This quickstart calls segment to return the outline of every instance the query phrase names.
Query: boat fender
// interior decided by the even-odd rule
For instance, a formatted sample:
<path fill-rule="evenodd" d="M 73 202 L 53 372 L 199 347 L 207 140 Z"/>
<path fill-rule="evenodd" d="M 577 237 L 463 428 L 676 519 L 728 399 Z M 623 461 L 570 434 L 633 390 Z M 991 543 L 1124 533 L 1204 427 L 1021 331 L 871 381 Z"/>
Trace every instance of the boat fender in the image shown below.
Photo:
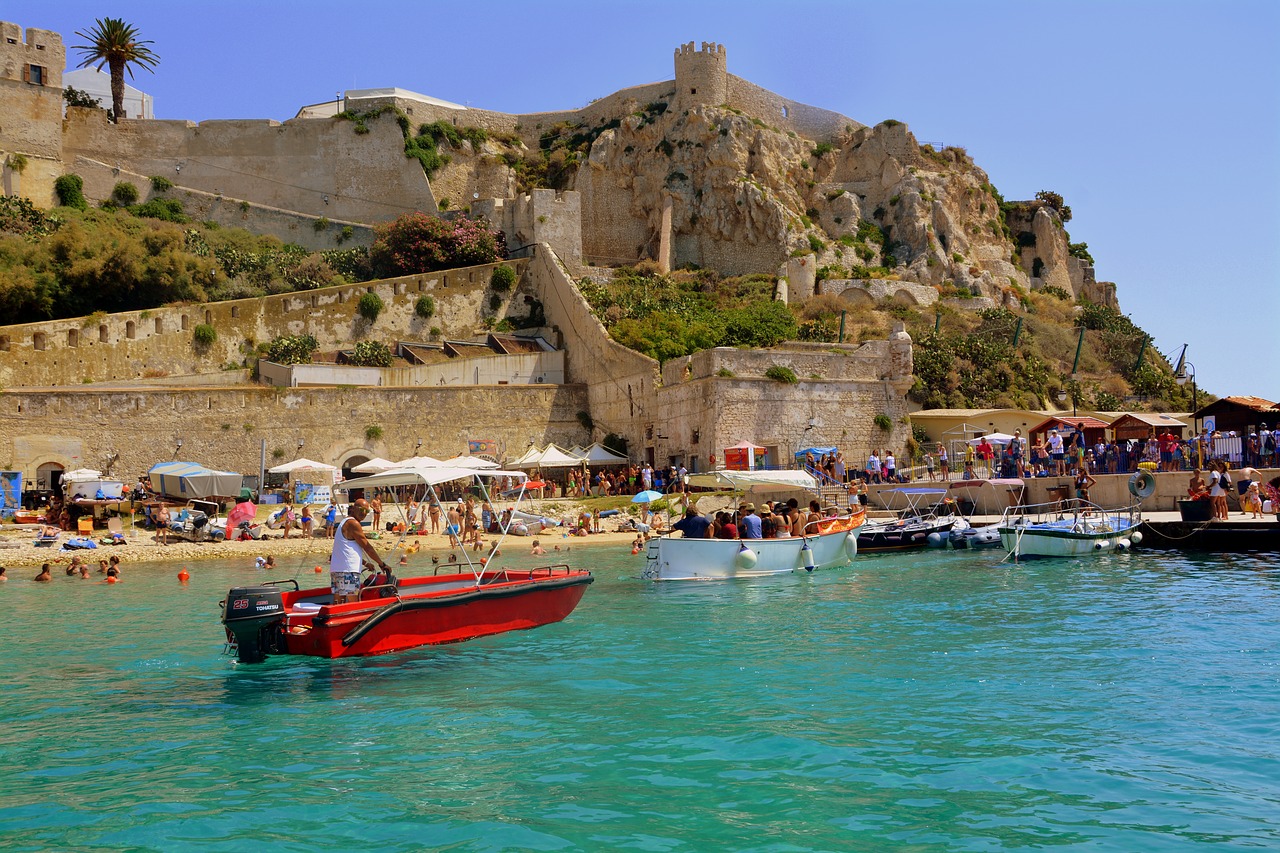
<path fill-rule="evenodd" d="M 737 567 L 743 569 L 749 569 L 755 567 L 758 561 L 758 555 L 744 544 L 742 544 L 735 560 Z"/>
<path fill-rule="evenodd" d="M 1137 545 L 1141 543 L 1143 538 L 1143 534 L 1139 531 L 1133 531 L 1129 538 L 1132 545 Z"/>
<path fill-rule="evenodd" d="M 852 559 L 856 557 L 857 553 L 858 536 L 856 532 L 851 532 L 845 537 L 844 549 L 848 558 Z"/>
<path fill-rule="evenodd" d="M 927 543 L 929 547 L 942 547 L 945 543 L 945 542 L 940 533 L 935 531 L 928 534 L 927 539 Z"/>
<path fill-rule="evenodd" d="M 1130 546 L 1130 540 L 1122 538 L 1115 541 L 1115 545 L 1117 550 L 1123 551 L 1127 550 Z"/>
<path fill-rule="evenodd" d="M 1106 549 L 1110 543 L 1106 540 L 1099 540 L 1094 543 L 1094 549 L 1100 551 Z"/>
<path fill-rule="evenodd" d="M 812 572 L 815 568 L 815 563 L 812 550 L 807 542 L 805 542 L 800 552 L 801 563 L 804 569 L 808 572 Z"/>

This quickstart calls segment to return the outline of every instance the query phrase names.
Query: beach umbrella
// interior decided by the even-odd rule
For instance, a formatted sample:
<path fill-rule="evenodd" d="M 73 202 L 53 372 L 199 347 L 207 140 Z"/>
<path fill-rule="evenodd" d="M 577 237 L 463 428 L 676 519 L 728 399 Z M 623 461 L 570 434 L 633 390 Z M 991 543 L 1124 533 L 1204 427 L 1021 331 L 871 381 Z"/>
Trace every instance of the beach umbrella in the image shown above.
<path fill-rule="evenodd" d="M 227 529 L 231 530 L 238 526 L 241 522 L 247 521 L 251 523 L 256 519 L 257 506 L 252 501 L 243 501 L 235 505 L 227 514 Z"/>
<path fill-rule="evenodd" d="M 634 503 L 649 503 L 653 501 L 661 499 L 666 496 L 662 493 L 654 490 L 645 490 L 635 495 L 631 502 Z"/>

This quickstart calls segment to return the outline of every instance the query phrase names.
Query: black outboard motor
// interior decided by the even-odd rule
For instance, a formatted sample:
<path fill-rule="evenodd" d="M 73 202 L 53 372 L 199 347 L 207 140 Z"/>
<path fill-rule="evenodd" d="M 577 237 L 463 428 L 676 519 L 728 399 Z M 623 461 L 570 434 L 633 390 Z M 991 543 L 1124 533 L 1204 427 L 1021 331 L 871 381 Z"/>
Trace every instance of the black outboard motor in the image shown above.
<path fill-rule="evenodd" d="M 283 648 L 281 630 L 284 620 L 284 609 L 281 590 L 272 584 L 230 589 L 223 606 L 223 622 L 228 634 L 228 639 L 236 644 L 239 662 L 244 663 L 261 663 L 269 653 L 279 653 Z"/>

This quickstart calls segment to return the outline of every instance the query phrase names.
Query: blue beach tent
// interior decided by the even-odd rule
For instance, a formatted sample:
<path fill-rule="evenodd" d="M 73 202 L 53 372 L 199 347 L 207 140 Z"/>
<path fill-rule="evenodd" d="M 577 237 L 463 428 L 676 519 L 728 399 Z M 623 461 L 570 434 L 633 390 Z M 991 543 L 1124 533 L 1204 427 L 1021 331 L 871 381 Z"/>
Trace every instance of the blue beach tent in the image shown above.
<path fill-rule="evenodd" d="M 820 459 L 825 454 L 833 454 L 837 452 L 838 448 L 834 446 L 826 447 L 815 447 L 802 448 L 794 453 L 797 460 L 805 458 L 807 454 L 812 454 L 815 460 Z"/>

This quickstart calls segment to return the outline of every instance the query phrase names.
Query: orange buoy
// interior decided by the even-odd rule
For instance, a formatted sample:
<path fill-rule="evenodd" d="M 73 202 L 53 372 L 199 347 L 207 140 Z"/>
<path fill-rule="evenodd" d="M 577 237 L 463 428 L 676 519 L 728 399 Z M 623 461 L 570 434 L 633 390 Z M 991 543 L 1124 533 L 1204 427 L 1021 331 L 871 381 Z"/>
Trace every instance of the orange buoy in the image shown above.
<path fill-rule="evenodd" d="M 117 578 L 114 576 L 110 576 L 106 578 L 106 583 L 110 584 L 114 584 L 117 582 Z"/>
<path fill-rule="evenodd" d="M 185 583 L 189 580 L 190 576 L 188 570 L 184 565 L 180 571 L 177 576 L 180 582 Z"/>
<path fill-rule="evenodd" d="M 634 557 L 634 555 L 638 555 L 640 549 L 632 547 L 634 548 L 631 551 L 631 553 Z"/>
<path fill-rule="evenodd" d="M 483 557 L 480 558 L 480 563 L 482 566 L 487 564 L 487 558 Z"/>
<path fill-rule="evenodd" d="M 322 569 L 320 565 L 316 565 L 314 568 L 314 572 L 317 573 L 322 573 Z"/>

